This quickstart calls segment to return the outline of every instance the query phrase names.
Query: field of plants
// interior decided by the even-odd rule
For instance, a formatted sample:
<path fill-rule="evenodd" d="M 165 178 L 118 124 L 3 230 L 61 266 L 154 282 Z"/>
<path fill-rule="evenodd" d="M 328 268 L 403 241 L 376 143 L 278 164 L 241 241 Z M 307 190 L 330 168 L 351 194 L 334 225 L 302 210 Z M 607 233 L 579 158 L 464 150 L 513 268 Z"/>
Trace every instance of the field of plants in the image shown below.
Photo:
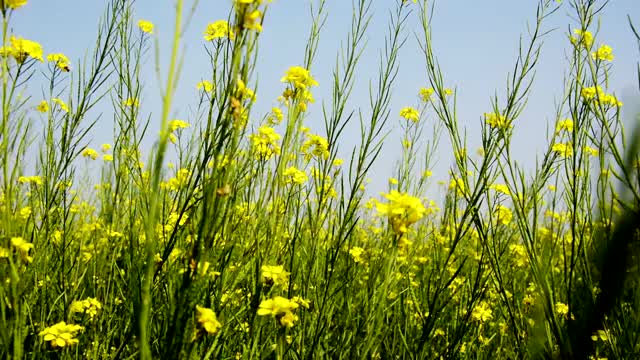
<path fill-rule="evenodd" d="M 257 66 L 266 52 L 258 47 L 269 8 L 280 5 L 268 0 L 228 0 L 228 17 L 211 21 L 198 39 L 210 65 L 194 88 L 193 113 L 176 116 L 176 91 L 185 65 L 183 31 L 198 8 L 198 1 L 157 2 L 176 11 L 172 29 L 162 31 L 135 10 L 135 0 L 104 0 L 94 45 L 83 60 L 72 60 L 63 53 L 44 53 L 40 42 L 21 37 L 12 16 L 39 6 L 40 1 L 2 0 L 0 169 L 0 358 L 18 359 L 640 359 L 640 291 L 638 262 L 640 233 L 640 141 L 635 124 L 622 121 L 622 104 L 608 80 L 616 65 L 616 53 L 599 34 L 599 18 L 607 12 L 607 0 L 538 0 L 510 68 L 505 69 L 506 87 L 487 100 L 479 132 L 468 132 L 459 120 L 457 88 L 446 81 L 432 34 L 445 30 L 432 26 L 438 11 L 433 0 L 394 0 L 378 50 L 377 73 L 359 72 L 376 0 L 353 0 L 353 13 L 330 79 L 313 76 L 329 7 L 325 0 L 310 1 L 307 43 L 300 51 L 302 62 L 288 64 L 282 73 L 279 94 L 257 94 Z M 557 61 L 564 69 L 563 90 L 547 110 L 553 120 L 543 137 L 546 145 L 534 163 L 515 160 L 513 134 L 528 103 L 545 39 L 551 36 L 564 38 L 566 58 Z M 403 63 L 398 55 L 409 37 L 416 37 L 424 68 L 412 70 L 425 79 L 411 106 L 396 108 L 391 99 Z M 170 44 L 157 67 L 162 93 L 159 110 L 143 111 L 143 65 L 160 61 L 159 34 Z M 375 171 L 384 143 L 399 142 L 393 173 L 383 174 Z M 351 96 L 357 80 L 370 78 L 367 103 L 353 103 Z M 435 161 L 449 165 L 447 180 L 439 188 L 433 176 Z M 106 129 L 113 129 L 113 141 L 98 146 L 90 139 Z M 370 177 L 389 179 L 383 194 L 368 188 Z M 640 35 L 628 16 L 629 42 L 640 47 Z M 566 15 L 566 28 L 551 30 L 549 18 Z M 260 101 L 277 105 L 264 114 L 254 109 Z M 640 64 L 637 73 L 627 74 L 638 85 L 633 96 L 640 96 Z M 446 192 L 437 199 L 426 196 L 435 188 Z M 314 98 L 321 86 L 330 96 Z M 109 114 L 96 120 L 95 109 Z M 468 148 L 471 141 L 481 143 L 480 149 Z M 407 30 L 407 23 L 417 24 L 415 33 Z M 401 139 L 389 128 L 399 126 Z"/>

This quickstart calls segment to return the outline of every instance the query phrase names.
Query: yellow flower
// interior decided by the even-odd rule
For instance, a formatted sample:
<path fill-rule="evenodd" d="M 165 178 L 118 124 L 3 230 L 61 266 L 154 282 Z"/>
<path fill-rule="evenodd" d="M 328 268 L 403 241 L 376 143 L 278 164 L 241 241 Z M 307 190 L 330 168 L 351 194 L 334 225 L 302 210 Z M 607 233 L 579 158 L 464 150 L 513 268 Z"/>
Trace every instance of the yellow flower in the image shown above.
<path fill-rule="evenodd" d="M 42 185 L 42 177 L 40 176 L 21 176 L 18 178 L 18 182 L 22 184 L 33 183 L 31 184 L 38 185 Z"/>
<path fill-rule="evenodd" d="M 281 285 L 286 286 L 288 283 L 290 273 L 284 270 L 284 268 L 282 265 L 270 266 L 265 265 L 261 267 L 262 275 L 262 280 L 265 282 L 270 282 L 274 285 Z"/>
<path fill-rule="evenodd" d="M 79 341 L 75 339 L 76 333 L 84 329 L 84 327 L 77 325 L 67 324 L 63 321 L 45 329 L 39 333 L 39 336 L 42 336 L 46 342 L 50 342 L 51 346 L 55 348 L 69 346 L 77 344 Z"/>
<path fill-rule="evenodd" d="M 261 32 L 262 30 L 261 20 L 262 14 L 259 10 L 253 10 L 255 11 L 246 12 L 243 25 L 245 29 L 254 30 L 257 32 Z"/>
<path fill-rule="evenodd" d="M 169 122 L 169 128 L 170 132 L 174 132 L 179 129 L 185 129 L 190 127 L 190 124 L 182 120 L 174 119 Z"/>
<path fill-rule="evenodd" d="M 39 43 L 21 38 L 16 38 L 15 36 L 11 36 L 10 41 L 12 46 L 10 52 L 19 64 L 25 61 L 27 57 L 30 57 L 37 60 L 43 62 L 43 51 L 41 46 Z"/>
<path fill-rule="evenodd" d="M 354 262 L 357 263 L 362 263 L 364 262 L 364 258 L 363 260 L 362 256 L 365 252 L 365 250 L 363 248 L 359 247 L 352 247 L 349 251 L 349 253 L 352 257 Z"/>
<path fill-rule="evenodd" d="M 151 22 L 146 20 L 139 20 L 137 24 L 139 28 L 143 33 L 152 34 L 153 34 L 154 26 L 155 25 Z"/>
<path fill-rule="evenodd" d="M 308 179 L 308 177 L 304 171 L 300 170 L 295 167 L 292 166 L 284 170 L 283 176 L 285 177 L 285 183 L 301 184 L 305 183 Z"/>
<path fill-rule="evenodd" d="M 196 305 L 196 320 L 203 330 L 209 334 L 216 334 L 222 326 L 220 322 L 219 322 L 215 313 L 212 309 L 203 307 Z"/>
<path fill-rule="evenodd" d="M 613 61 L 614 57 L 612 53 L 612 49 L 610 46 L 606 45 L 601 45 L 596 51 L 592 53 L 592 58 L 595 60 L 609 61 Z"/>
<path fill-rule="evenodd" d="M 266 126 L 261 126 L 258 130 L 258 132 L 249 136 L 253 148 L 258 158 L 266 160 L 270 159 L 274 154 L 280 154 L 280 147 L 278 143 L 280 136 L 272 127 Z"/>
<path fill-rule="evenodd" d="M 64 54 L 60 53 L 52 53 L 54 54 L 49 54 L 47 57 L 47 61 L 52 62 L 60 69 L 65 72 L 69 72 L 70 70 L 70 62 L 68 58 Z"/>
<path fill-rule="evenodd" d="M 88 297 L 87 299 L 79 301 L 73 301 L 70 307 L 70 314 L 73 315 L 76 313 L 83 313 L 88 315 L 91 320 L 92 320 L 96 317 L 98 312 L 102 309 L 102 304 L 95 298 Z"/>
<path fill-rule="evenodd" d="M 105 143 L 106 144 L 102 144 L 101 149 L 102 152 L 105 153 L 109 151 L 112 147 L 111 144 Z"/>
<path fill-rule="evenodd" d="M 554 307 L 556 313 L 561 316 L 565 316 L 568 314 L 569 310 L 568 306 L 565 304 L 561 302 L 557 302 Z"/>
<path fill-rule="evenodd" d="M 485 113 L 484 116 L 485 116 L 485 120 L 488 125 L 493 128 L 499 128 L 506 129 L 512 127 L 512 126 L 505 116 L 501 115 L 498 113 Z"/>
<path fill-rule="evenodd" d="M 565 132 L 570 133 L 573 131 L 574 125 L 573 120 L 568 118 L 558 122 L 556 126 L 556 134 L 560 134 L 563 131 L 567 131 Z"/>
<path fill-rule="evenodd" d="M 106 162 L 110 162 L 113 161 L 113 156 L 110 154 L 104 154 L 103 156 L 103 160 Z"/>
<path fill-rule="evenodd" d="M 506 194 L 504 195 L 509 195 L 511 194 L 508 187 L 506 185 L 502 184 L 491 184 L 489 188 L 499 193 Z"/>
<path fill-rule="evenodd" d="M 318 82 L 312 77 L 309 71 L 303 67 L 299 66 L 291 66 L 287 71 L 285 75 L 281 78 L 281 82 L 287 82 L 291 84 L 294 88 L 303 90 L 313 86 L 318 86 Z"/>
<path fill-rule="evenodd" d="M 298 304 L 286 298 L 280 296 L 276 296 L 276 297 L 262 301 L 256 314 L 260 316 L 265 316 L 269 315 L 274 316 L 283 315 L 288 312 L 290 312 L 298 308 Z"/>
<path fill-rule="evenodd" d="M 552 151 L 562 156 L 563 157 L 569 157 L 573 155 L 573 148 L 571 144 L 569 143 L 565 144 L 561 143 L 557 143 L 552 146 Z"/>
<path fill-rule="evenodd" d="M 508 225 L 511 221 L 513 217 L 512 213 L 510 209 L 502 205 L 498 205 L 495 210 L 494 215 L 496 217 L 497 223 L 504 225 Z"/>
<path fill-rule="evenodd" d="M 420 114 L 419 113 L 415 108 L 409 107 L 404 107 L 400 112 L 400 116 L 404 118 L 409 121 L 416 122 L 418 122 Z"/>
<path fill-rule="evenodd" d="M 97 151 L 91 148 L 85 148 L 81 153 L 82 156 L 85 157 L 89 157 L 93 160 L 95 160 L 98 158 L 99 154 Z"/>
<path fill-rule="evenodd" d="M 27 206 L 20 209 L 19 213 L 20 217 L 21 217 L 26 220 L 27 219 L 31 216 L 32 212 L 32 211 L 31 207 Z"/>
<path fill-rule="evenodd" d="M 11 246 L 15 248 L 24 262 L 30 263 L 34 260 L 30 253 L 34 248 L 33 244 L 26 241 L 21 237 L 12 237 L 10 241 Z M 30 208 L 29 211 L 30 213 Z"/>
<path fill-rule="evenodd" d="M 69 112 L 69 108 L 68 106 L 62 99 L 58 98 L 54 98 L 53 97 L 52 102 L 58 105 L 62 111 L 66 112 L 67 113 Z"/>
<path fill-rule="evenodd" d="M 206 92 L 210 93 L 212 92 L 214 87 L 212 83 L 206 80 L 204 80 L 197 83 L 196 88 L 199 90 L 203 90 Z"/>
<path fill-rule="evenodd" d="M 281 109 L 277 107 L 273 107 L 271 111 L 271 115 L 268 118 L 268 120 L 269 124 L 274 125 L 280 124 L 282 121 L 284 116 Z"/>
<path fill-rule="evenodd" d="M 387 215 L 395 232 L 399 234 L 403 234 L 407 232 L 409 226 L 422 218 L 426 214 L 426 209 L 419 198 L 411 196 L 405 193 L 401 193 L 396 190 L 393 190 L 389 193 L 384 195 L 389 202 L 387 204 L 379 203 L 376 204 L 376 209 L 380 214 Z"/>
<path fill-rule="evenodd" d="M 280 316 L 280 321 L 279 319 L 281 325 L 286 327 L 289 328 L 293 327 L 295 322 L 299 319 L 297 315 L 296 315 L 291 312 L 286 312 L 281 318 Z"/>
<path fill-rule="evenodd" d="M 326 159 L 329 157 L 329 144 L 326 138 L 319 135 L 309 134 L 311 135 L 307 135 L 308 139 L 302 144 L 301 150 L 304 154 L 306 160 L 309 161 L 313 157 L 322 157 Z"/>
<path fill-rule="evenodd" d="M 590 49 L 593 43 L 593 36 L 591 32 L 587 31 L 583 31 L 579 29 L 575 29 L 574 32 L 575 36 L 570 36 L 570 42 L 575 46 L 583 46 L 587 49 Z"/>
<path fill-rule="evenodd" d="M 124 106 L 127 107 L 138 107 L 140 104 L 139 100 L 136 98 L 127 98 L 123 103 Z"/>
<path fill-rule="evenodd" d="M 204 33 L 204 39 L 207 41 L 213 41 L 214 39 L 218 39 L 227 37 L 233 40 L 235 36 L 229 24 L 226 20 L 219 20 L 213 23 L 209 23 Z"/>
<path fill-rule="evenodd" d="M 486 302 L 482 301 L 479 305 L 475 306 L 473 310 L 472 311 L 471 317 L 475 320 L 483 323 L 488 321 L 492 319 L 493 318 L 492 314 L 492 310 L 491 310 Z"/>
<path fill-rule="evenodd" d="M 4 5 L 12 9 L 17 9 L 27 4 L 27 0 L 4 0 Z"/>
<path fill-rule="evenodd" d="M 38 112 L 45 113 L 49 111 L 49 106 L 47 101 L 46 100 L 42 100 L 36 107 L 36 109 Z"/>
<path fill-rule="evenodd" d="M 421 88 L 419 91 L 419 95 L 422 101 L 425 102 L 429 101 L 431 97 L 431 96 L 434 92 L 434 89 L 432 88 Z"/>
<path fill-rule="evenodd" d="M 598 156 L 599 152 L 598 149 L 593 148 L 589 146 L 585 145 L 583 148 L 584 152 L 591 156 Z"/>
<path fill-rule="evenodd" d="M 449 187 L 450 190 L 454 190 L 456 194 L 460 195 L 466 193 L 466 187 L 463 179 L 453 177 L 450 182 Z"/>

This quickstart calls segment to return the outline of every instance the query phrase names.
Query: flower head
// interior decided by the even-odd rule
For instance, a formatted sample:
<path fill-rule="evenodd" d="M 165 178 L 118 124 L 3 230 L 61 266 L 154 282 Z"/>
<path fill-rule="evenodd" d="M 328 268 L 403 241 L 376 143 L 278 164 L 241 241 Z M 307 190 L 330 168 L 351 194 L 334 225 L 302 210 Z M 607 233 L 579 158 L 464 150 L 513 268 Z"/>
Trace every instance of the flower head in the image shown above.
<path fill-rule="evenodd" d="M 9 8 L 13 9 L 17 9 L 27 4 L 27 0 L 4 0 L 4 5 Z"/>
<path fill-rule="evenodd" d="M 203 307 L 196 305 L 196 320 L 200 327 L 207 333 L 212 335 L 217 333 L 222 326 L 220 322 L 219 322 L 215 313 L 212 309 Z"/>
<path fill-rule="evenodd" d="M 139 20 L 137 24 L 139 29 L 144 33 L 151 34 L 153 34 L 154 26 L 155 25 L 151 22 L 146 20 Z"/>
<path fill-rule="evenodd" d="M 10 53 L 15 59 L 18 63 L 22 63 L 29 57 L 43 62 L 43 51 L 41 46 L 39 43 L 21 38 L 16 38 L 15 36 L 11 36 L 10 40 L 11 46 Z"/>
<path fill-rule="evenodd" d="M 396 190 L 393 190 L 389 193 L 383 196 L 389 201 L 387 204 L 377 203 L 376 209 L 380 214 L 387 215 L 395 232 L 399 234 L 403 234 L 407 232 L 409 226 L 422 218 L 426 214 L 426 209 L 419 198 L 411 196 L 405 193 L 401 193 Z"/>
<path fill-rule="evenodd" d="M 79 340 L 75 339 L 76 333 L 84 329 L 84 327 L 77 325 L 67 324 L 63 321 L 51 326 L 46 328 L 38 334 L 43 337 L 44 341 L 49 342 L 53 348 L 59 347 L 71 346 L 77 344 L 78 344 Z"/>
<path fill-rule="evenodd" d="M 212 41 L 216 39 L 221 39 L 227 37 L 232 40 L 236 37 L 229 24 L 226 20 L 219 20 L 213 23 L 209 23 L 204 33 L 204 39 L 207 41 Z"/>
<path fill-rule="evenodd" d="M 312 77 L 309 71 L 303 67 L 299 66 L 291 66 L 287 71 L 283 77 L 281 78 L 281 82 L 286 82 L 292 85 L 294 88 L 303 90 L 309 87 L 314 86 L 318 86 L 318 82 Z"/>
<path fill-rule="evenodd" d="M 592 58 L 595 60 L 608 61 L 612 61 L 614 60 L 614 56 L 612 52 L 612 48 L 610 46 L 606 45 L 601 45 L 596 51 L 592 53 Z"/>
<path fill-rule="evenodd" d="M 64 54 L 60 53 L 52 53 L 54 54 L 49 54 L 47 57 L 47 61 L 54 63 L 58 68 L 65 72 L 69 72 L 70 70 L 70 62 L 68 58 Z"/>
<path fill-rule="evenodd" d="M 418 122 L 420 114 L 419 113 L 415 108 L 409 107 L 404 107 L 400 112 L 400 116 L 404 118 L 409 121 L 416 122 Z"/>

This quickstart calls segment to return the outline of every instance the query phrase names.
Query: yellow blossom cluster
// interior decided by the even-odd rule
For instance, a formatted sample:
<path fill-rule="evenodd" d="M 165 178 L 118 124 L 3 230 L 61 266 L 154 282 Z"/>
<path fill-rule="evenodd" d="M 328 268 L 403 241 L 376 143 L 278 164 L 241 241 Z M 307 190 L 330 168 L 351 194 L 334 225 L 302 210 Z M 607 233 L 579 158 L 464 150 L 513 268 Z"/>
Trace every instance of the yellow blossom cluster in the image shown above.
<path fill-rule="evenodd" d="M 401 193 L 396 190 L 392 190 L 389 194 L 383 194 L 388 201 L 388 203 L 376 203 L 376 209 L 380 214 L 387 215 L 395 233 L 402 235 L 408 231 L 408 227 L 422 218 L 426 214 L 426 209 L 419 198 L 409 195 L 405 193 Z"/>

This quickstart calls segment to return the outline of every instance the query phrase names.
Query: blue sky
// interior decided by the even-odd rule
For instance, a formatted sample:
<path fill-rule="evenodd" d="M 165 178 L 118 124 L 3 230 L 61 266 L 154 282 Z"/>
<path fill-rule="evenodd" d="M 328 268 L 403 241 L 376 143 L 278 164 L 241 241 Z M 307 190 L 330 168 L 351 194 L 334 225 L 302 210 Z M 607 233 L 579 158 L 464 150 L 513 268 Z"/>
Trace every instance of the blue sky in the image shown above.
<path fill-rule="evenodd" d="M 466 127 L 471 151 L 479 145 L 479 125 L 482 114 L 490 110 L 490 97 L 505 88 L 507 72 L 511 70 L 516 59 L 519 36 L 527 31 L 527 23 L 534 21 L 536 0 L 508 1 L 438 0 L 436 4 L 436 15 L 433 23 L 435 50 L 449 86 L 457 88 L 459 122 Z M 546 39 L 528 107 L 517 121 L 514 139 L 516 158 L 531 163 L 544 145 L 547 127 L 554 122 L 556 101 L 561 94 L 566 65 L 565 53 L 569 47 L 566 33 L 576 25 L 567 1 L 547 24 L 547 29 L 556 28 Z M 38 41 L 43 45 L 45 52 L 64 52 L 76 64 L 93 45 L 98 20 L 106 5 L 106 0 L 33 0 L 14 14 L 11 29 L 16 35 Z M 259 79 L 258 102 L 252 117 L 258 119 L 276 103 L 276 98 L 283 87 L 279 80 L 288 66 L 301 64 L 310 25 L 309 0 L 274 0 L 268 11 L 261 40 L 257 72 Z M 631 118 L 640 111 L 636 66 L 640 54 L 627 22 L 627 13 L 640 27 L 640 2 L 636 0 L 612 0 L 601 16 L 601 29 L 596 42 L 613 46 L 615 59 L 609 87 L 625 102 L 624 117 Z M 372 186 L 376 191 L 386 189 L 386 180 L 399 157 L 400 141 L 398 113 L 401 107 L 418 104 L 417 92 L 427 81 L 423 56 L 414 35 L 420 32 L 419 20 L 415 11 L 409 19 L 406 30 L 409 40 L 400 54 L 401 69 L 394 90 L 388 140 L 375 168 Z M 202 0 L 184 38 L 185 50 L 185 63 L 172 117 L 188 120 L 196 101 L 195 82 L 208 77 L 207 55 L 203 50 L 202 32 L 207 23 L 227 17 L 230 0 Z M 328 19 L 322 33 L 317 59 L 311 71 L 321 85 L 314 92 L 317 102 L 310 107 L 307 125 L 317 132 L 322 131 L 321 102 L 328 98 L 329 84 L 336 54 L 350 25 L 351 0 L 327 0 Z M 374 15 L 367 36 L 367 46 L 358 70 L 358 81 L 350 104 L 354 108 L 368 105 L 368 82 L 376 77 L 380 51 L 386 31 L 389 10 L 395 2 L 390 0 L 372 0 Z M 173 24 L 174 6 L 171 0 L 137 0 L 135 6 L 137 19 L 148 19 L 156 25 L 155 36 L 159 39 L 161 58 L 166 58 Z M 143 110 L 159 121 L 160 96 L 151 52 L 146 64 Z M 105 115 L 92 134 L 91 144 L 97 147 L 113 138 L 110 117 Z M 446 139 L 442 140 L 439 163 L 434 170 L 435 179 L 445 179 L 452 159 Z M 356 143 L 357 126 L 354 122 L 353 130 L 346 133 L 341 148 L 348 150 Z"/>

